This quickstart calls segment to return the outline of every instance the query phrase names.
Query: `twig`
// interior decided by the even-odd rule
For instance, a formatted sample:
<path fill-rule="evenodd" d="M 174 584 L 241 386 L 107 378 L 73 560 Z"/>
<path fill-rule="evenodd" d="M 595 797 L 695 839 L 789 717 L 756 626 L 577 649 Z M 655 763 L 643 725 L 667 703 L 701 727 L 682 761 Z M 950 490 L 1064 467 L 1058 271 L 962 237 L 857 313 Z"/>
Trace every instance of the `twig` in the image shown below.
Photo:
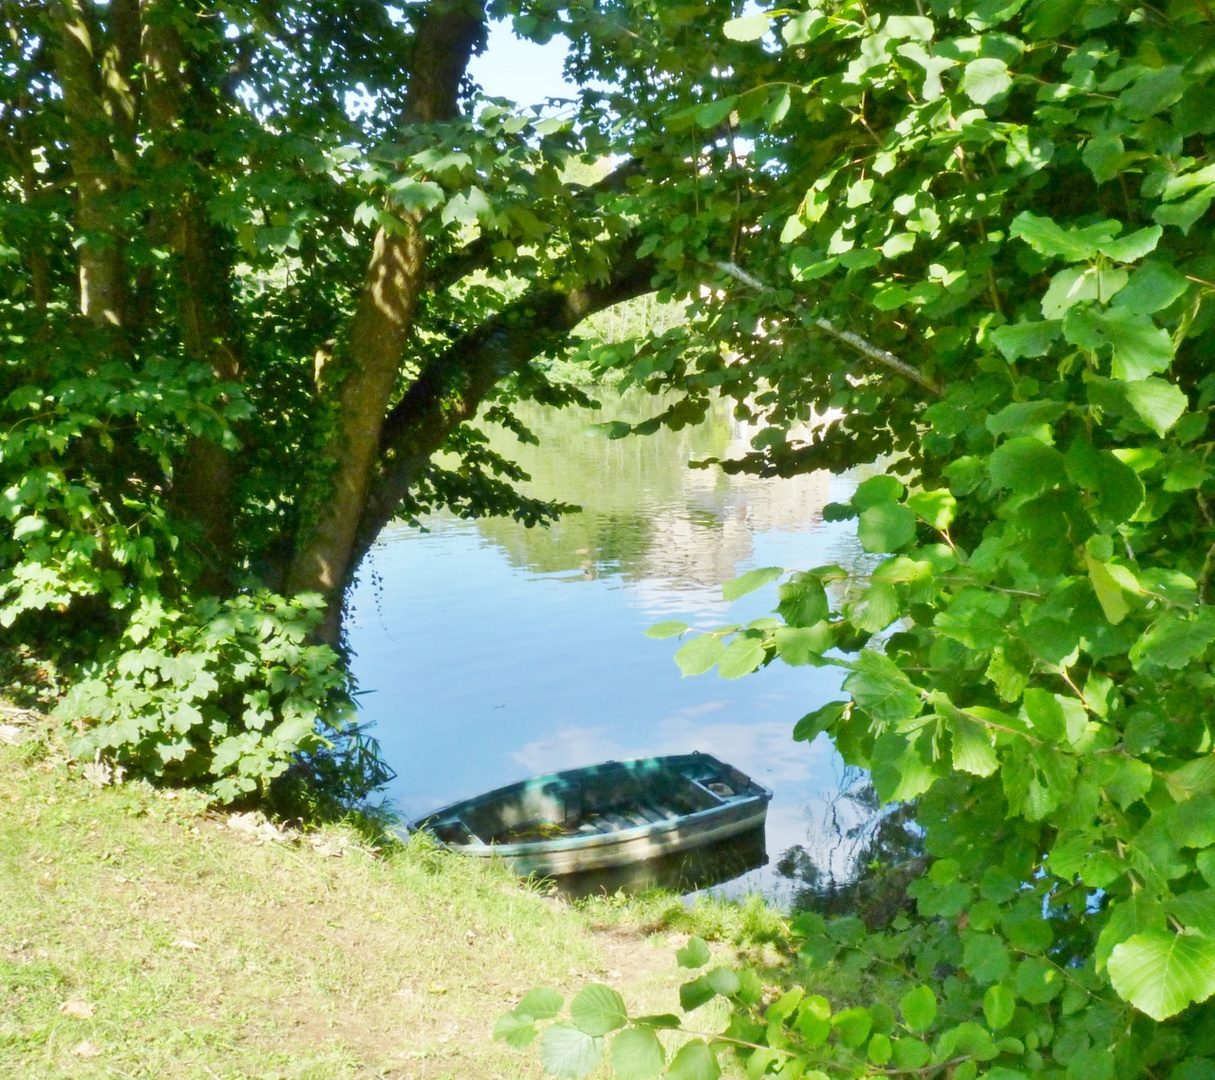
<path fill-rule="evenodd" d="M 837 329 L 828 319 L 818 318 L 814 325 L 824 332 L 849 346 L 854 350 L 904 376 L 937 396 L 942 396 L 942 391 L 940 387 L 917 370 L 888 351 L 876 346 L 850 331 Z"/>
<path fill-rule="evenodd" d="M 839 329 L 826 318 L 818 318 L 813 323 L 819 330 L 847 345 L 855 351 L 905 377 L 937 396 L 942 396 L 941 388 L 909 364 L 901 360 L 891 353 L 869 342 L 853 332 Z M 759 292 L 774 292 L 773 288 L 753 276 L 733 262 L 719 261 L 714 264 L 717 269 Z"/>

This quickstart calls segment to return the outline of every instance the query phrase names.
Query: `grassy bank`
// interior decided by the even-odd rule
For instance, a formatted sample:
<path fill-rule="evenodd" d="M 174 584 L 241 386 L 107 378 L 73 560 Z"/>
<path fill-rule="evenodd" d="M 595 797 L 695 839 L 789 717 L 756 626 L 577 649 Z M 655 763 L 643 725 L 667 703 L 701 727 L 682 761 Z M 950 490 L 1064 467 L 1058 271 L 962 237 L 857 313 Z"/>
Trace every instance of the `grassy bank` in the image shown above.
<path fill-rule="evenodd" d="M 0 1076 L 33 1080 L 123 1078 L 143 1080 L 336 1080 L 340 1078 L 509 1078 L 538 1075 L 535 1053 L 519 1054 L 489 1040 L 493 1021 L 533 985 L 549 984 L 571 993 L 591 978 L 614 985 L 637 1006 L 670 1008 L 680 977 L 670 951 L 688 930 L 717 930 L 757 947 L 781 925 L 759 905 L 747 911 L 711 905 L 689 915 L 676 899 L 574 908 L 520 888 L 508 874 L 413 844 L 376 852 L 354 830 L 337 826 L 281 838 L 258 820 L 212 812 L 192 793 L 160 792 L 140 782 L 98 787 L 34 726 L 0 727 L 0 1022 Z"/>

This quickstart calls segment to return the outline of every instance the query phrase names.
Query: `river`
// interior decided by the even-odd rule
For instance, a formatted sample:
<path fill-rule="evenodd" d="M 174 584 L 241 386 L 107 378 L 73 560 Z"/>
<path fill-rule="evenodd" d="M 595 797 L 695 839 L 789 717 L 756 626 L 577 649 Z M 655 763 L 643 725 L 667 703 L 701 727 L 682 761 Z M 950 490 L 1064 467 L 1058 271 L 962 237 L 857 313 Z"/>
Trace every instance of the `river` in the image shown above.
<path fill-rule="evenodd" d="M 810 745 L 791 741 L 792 726 L 804 713 L 839 696 L 840 669 L 774 665 L 732 682 L 715 673 L 684 679 L 672 658 L 680 641 L 644 637 L 646 627 L 668 618 L 707 628 L 768 615 L 776 604 L 775 584 L 728 605 L 721 600 L 721 582 L 759 565 L 803 569 L 827 563 L 855 566 L 863 559 L 852 522 L 824 523 L 822 505 L 848 499 L 856 480 L 819 473 L 788 479 L 760 479 L 686 467 L 691 459 L 742 454 L 751 433 L 721 405 L 698 427 L 609 441 L 599 424 L 617 418 L 635 421 L 661 408 L 644 395 L 597 391 L 601 412 L 522 405 L 519 416 L 540 436 L 540 446 L 523 445 L 502 429 L 486 428 L 495 449 L 515 457 L 531 476 L 528 493 L 585 507 L 548 528 L 528 529 L 510 520 L 465 521 L 446 513 L 427 518 L 424 531 L 400 523 L 388 528 L 362 568 L 348 622 L 363 715 L 397 776 L 388 795 L 408 818 L 532 774 L 623 758 L 701 750 L 734 764 L 774 791 L 767 824 L 768 865 L 738 878 L 728 892 L 759 890 L 779 900 L 791 886 L 774 868 L 788 848 L 823 846 L 821 819 L 839 785 L 840 763 L 824 736 Z"/>

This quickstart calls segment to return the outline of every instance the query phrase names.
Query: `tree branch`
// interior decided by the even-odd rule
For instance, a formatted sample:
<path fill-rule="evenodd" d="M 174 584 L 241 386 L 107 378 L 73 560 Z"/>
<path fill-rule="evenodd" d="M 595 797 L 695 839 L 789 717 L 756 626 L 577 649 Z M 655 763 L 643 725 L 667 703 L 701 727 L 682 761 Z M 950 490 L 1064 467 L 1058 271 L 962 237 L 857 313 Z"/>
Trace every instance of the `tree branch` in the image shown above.
<path fill-rule="evenodd" d="M 826 318 L 817 318 L 813 324 L 816 328 L 869 359 L 908 379 L 937 396 L 942 394 L 941 388 L 911 365 L 900 359 L 890 352 L 875 345 L 851 331 L 839 329 Z M 771 293 L 773 289 L 732 262 L 718 261 L 715 268 L 756 291 Z"/>
<path fill-rule="evenodd" d="M 589 315 L 652 290 L 651 282 L 657 267 L 652 261 L 635 257 L 635 241 L 613 261 L 613 272 L 607 281 L 572 290 L 551 289 L 528 294 L 453 344 L 424 370 L 386 419 L 381 438 L 378 470 L 360 520 L 350 575 L 393 516 L 416 477 L 452 429 L 474 416 L 485 396 L 499 380 L 562 343 L 571 329 Z"/>

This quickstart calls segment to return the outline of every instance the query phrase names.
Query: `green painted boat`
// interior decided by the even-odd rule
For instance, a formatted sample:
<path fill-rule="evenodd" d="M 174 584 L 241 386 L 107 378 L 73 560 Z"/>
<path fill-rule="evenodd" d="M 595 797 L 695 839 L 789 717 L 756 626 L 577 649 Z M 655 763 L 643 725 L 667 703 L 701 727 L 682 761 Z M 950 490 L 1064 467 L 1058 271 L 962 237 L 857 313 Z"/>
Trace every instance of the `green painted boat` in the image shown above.
<path fill-rule="evenodd" d="M 606 763 L 531 778 L 446 807 L 417 820 L 410 828 L 427 830 L 449 848 L 472 857 L 503 857 L 520 875 L 561 876 L 630 865 L 713 844 L 763 826 L 772 793 L 735 768 L 708 754 L 695 753 Z"/>

